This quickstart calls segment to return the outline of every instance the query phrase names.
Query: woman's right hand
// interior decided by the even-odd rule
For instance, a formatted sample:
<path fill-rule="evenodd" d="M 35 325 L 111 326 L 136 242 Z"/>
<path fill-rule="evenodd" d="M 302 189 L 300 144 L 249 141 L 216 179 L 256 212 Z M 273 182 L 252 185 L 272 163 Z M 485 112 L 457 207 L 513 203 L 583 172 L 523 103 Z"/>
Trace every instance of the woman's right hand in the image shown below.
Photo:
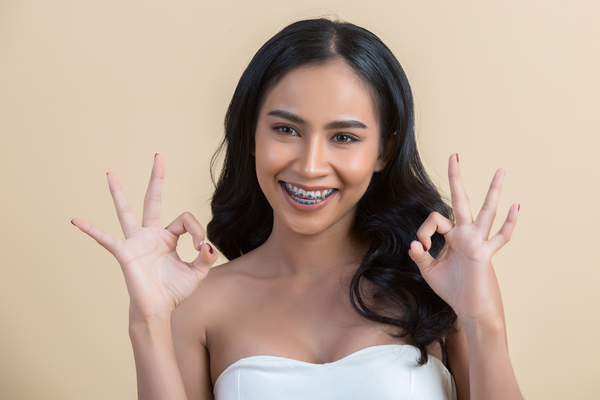
<path fill-rule="evenodd" d="M 168 316 L 179 304 L 189 296 L 206 276 L 218 256 L 209 244 L 203 242 L 205 238 L 205 231 L 198 221 L 189 213 L 183 213 L 165 228 L 161 228 L 160 219 L 162 186 L 164 179 L 164 159 L 156 153 L 149 185 L 144 200 L 142 226 L 139 227 L 115 173 L 108 173 L 107 177 L 110 190 L 116 209 L 119 221 L 126 240 L 118 240 L 90 223 L 78 218 L 70 221 L 76 226 L 95 240 L 113 254 L 121 266 L 125 279 L 130 298 L 130 316 L 132 320 L 144 321 L 156 317 Z M 191 263 L 182 261 L 175 250 L 179 236 L 188 231 L 192 236 L 194 247 L 199 250 L 198 257 Z"/>

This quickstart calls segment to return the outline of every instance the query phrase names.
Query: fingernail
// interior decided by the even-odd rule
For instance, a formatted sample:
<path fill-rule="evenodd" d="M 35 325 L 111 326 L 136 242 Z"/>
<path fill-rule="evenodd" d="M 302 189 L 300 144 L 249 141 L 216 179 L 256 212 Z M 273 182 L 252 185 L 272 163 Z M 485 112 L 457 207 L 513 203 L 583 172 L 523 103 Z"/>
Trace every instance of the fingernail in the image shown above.
<path fill-rule="evenodd" d="M 518 207 L 518 211 L 520 211 L 520 207 L 521 207 L 519 203 Z"/>
<path fill-rule="evenodd" d="M 213 254 L 214 251 L 211 245 L 210 244 L 206 244 L 208 245 L 210 254 Z"/>
<path fill-rule="evenodd" d="M 459 161 L 459 157 L 457 152 L 456 154 L 456 158 L 457 164 Z"/>
<path fill-rule="evenodd" d="M 198 245 L 198 250 L 200 251 L 202 246 L 204 243 L 204 241 L 201 241 Z"/>
<path fill-rule="evenodd" d="M 73 222 L 73 220 L 69 221 L 71 222 L 71 224 L 75 225 Z"/>
<path fill-rule="evenodd" d="M 428 251 L 427 247 L 423 244 L 422 245 L 422 246 L 424 250 L 424 251 Z"/>
<path fill-rule="evenodd" d="M 158 154 L 159 153 L 157 153 L 156 152 L 154 157 L 155 159 Z"/>

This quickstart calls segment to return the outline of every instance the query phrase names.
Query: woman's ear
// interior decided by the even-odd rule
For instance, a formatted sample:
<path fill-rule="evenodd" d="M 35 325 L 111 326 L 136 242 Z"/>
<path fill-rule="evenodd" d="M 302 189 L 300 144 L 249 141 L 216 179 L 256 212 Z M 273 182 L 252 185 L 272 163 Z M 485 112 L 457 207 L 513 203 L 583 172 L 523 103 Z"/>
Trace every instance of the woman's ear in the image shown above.
<path fill-rule="evenodd" d="M 381 156 L 379 156 L 376 164 L 374 170 L 374 172 L 379 172 L 384 169 L 387 163 L 383 160 Z"/>
<path fill-rule="evenodd" d="M 395 131 L 386 141 L 382 147 L 382 150 L 380 155 L 375 166 L 374 172 L 379 172 L 384 169 L 387 164 L 390 160 L 393 155 L 394 151 L 394 146 L 397 136 Z"/>

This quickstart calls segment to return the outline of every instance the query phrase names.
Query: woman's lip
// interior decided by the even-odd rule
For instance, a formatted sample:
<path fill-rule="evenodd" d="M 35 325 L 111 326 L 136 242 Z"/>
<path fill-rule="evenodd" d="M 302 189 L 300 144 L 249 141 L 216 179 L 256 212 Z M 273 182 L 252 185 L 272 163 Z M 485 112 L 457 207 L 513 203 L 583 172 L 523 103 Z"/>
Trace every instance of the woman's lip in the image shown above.
<path fill-rule="evenodd" d="M 298 210 L 303 211 L 316 211 L 320 210 L 326 206 L 333 197 L 337 195 L 337 190 L 335 191 L 325 199 L 316 204 L 302 204 L 295 201 L 284 186 L 284 182 L 280 180 L 280 185 L 283 195 L 291 206 Z"/>
<path fill-rule="evenodd" d="M 322 186 L 314 187 L 310 187 L 298 184 L 293 182 L 287 181 L 278 181 L 281 183 L 287 183 L 300 189 L 302 189 L 306 191 L 317 191 L 335 189 L 337 188 L 331 187 Z"/>

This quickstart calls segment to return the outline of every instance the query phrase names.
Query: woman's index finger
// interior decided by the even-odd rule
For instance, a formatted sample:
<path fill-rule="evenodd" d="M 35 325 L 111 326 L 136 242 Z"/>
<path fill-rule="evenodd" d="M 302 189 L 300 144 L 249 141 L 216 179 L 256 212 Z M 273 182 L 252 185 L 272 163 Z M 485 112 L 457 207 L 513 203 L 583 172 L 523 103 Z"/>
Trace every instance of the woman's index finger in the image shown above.
<path fill-rule="evenodd" d="M 473 223 L 469 200 L 464 187 L 460 173 L 458 157 L 458 154 L 453 154 L 449 160 L 448 172 L 451 195 L 451 201 L 454 215 L 456 220 L 456 224 L 469 224 Z"/>
<path fill-rule="evenodd" d="M 114 250 L 117 243 L 117 240 L 101 229 L 86 221 L 79 218 L 75 218 L 71 220 L 72 224 L 98 242 L 102 246 L 110 252 L 114 254 Z"/>
<path fill-rule="evenodd" d="M 157 153 L 154 158 L 154 162 L 147 190 L 144 200 L 142 223 L 142 227 L 151 226 L 160 226 L 161 202 L 165 171 L 164 166 L 164 160 L 162 156 Z"/>

